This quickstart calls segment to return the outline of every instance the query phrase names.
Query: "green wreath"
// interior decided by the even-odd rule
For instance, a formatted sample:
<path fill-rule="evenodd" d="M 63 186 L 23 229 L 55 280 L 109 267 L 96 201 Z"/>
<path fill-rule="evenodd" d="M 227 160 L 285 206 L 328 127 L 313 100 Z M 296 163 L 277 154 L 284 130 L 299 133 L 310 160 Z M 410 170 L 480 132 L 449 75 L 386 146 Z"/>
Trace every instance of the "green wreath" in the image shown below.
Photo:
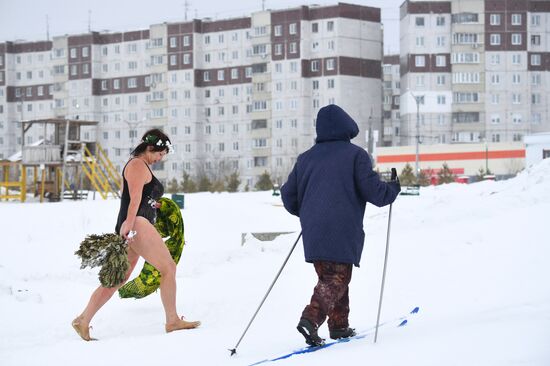
<path fill-rule="evenodd" d="M 126 249 L 127 245 L 119 235 L 110 233 L 99 235 L 92 234 L 86 237 L 75 254 L 80 257 L 82 261 L 81 268 L 102 266 L 99 275 L 99 279 L 103 287 L 115 287 L 123 283 L 129 264 Z M 160 206 L 157 212 L 158 216 L 154 226 L 163 238 L 168 238 L 165 243 L 175 263 L 179 262 L 185 242 L 184 237 L 184 225 L 180 209 L 174 201 L 164 197 L 159 200 Z M 161 274 L 151 263 L 145 262 L 143 268 L 138 276 L 121 287 L 118 291 L 121 298 L 142 298 L 156 291 L 160 285 Z"/>

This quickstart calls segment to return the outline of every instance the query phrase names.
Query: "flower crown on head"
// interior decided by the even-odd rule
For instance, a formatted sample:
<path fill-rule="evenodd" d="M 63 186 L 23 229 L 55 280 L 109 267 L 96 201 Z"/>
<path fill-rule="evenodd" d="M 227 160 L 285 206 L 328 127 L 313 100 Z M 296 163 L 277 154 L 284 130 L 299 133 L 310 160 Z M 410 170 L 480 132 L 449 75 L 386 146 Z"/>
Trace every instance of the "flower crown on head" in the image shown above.
<path fill-rule="evenodd" d="M 173 153 L 174 151 L 173 147 L 169 140 L 164 140 L 158 136 L 150 134 L 148 134 L 141 142 L 146 144 L 163 148 L 166 148 L 168 151 L 168 153 Z"/>

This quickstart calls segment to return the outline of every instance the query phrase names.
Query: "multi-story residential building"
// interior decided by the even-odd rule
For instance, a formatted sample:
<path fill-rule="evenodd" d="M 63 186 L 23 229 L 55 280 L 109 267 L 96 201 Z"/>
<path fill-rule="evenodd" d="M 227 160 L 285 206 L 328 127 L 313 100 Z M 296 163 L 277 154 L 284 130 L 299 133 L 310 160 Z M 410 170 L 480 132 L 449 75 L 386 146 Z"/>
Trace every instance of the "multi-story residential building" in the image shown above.
<path fill-rule="evenodd" d="M 252 186 L 259 175 L 266 171 L 279 182 L 285 179 L 298 154 L 314 144 L 316 112 L 324 105 L 337 102 L 359 122 L 361 134 L 353 141 L 364 148 L 381 127 L 381 87 L 382 34 L 379 9 L 340 3 L 333 6 L 315 6 L 253 13 L 250 17 L 220 20 L 200 20 L 152 25 L 148 29 L 121 33 L 96 33 L 55 37 L 52 41 L 28 43 L 7 42 L 0 45 L 0 156 L 4 158 L 19 149 L 21 141 L 17 141 L 17 121 L 37 118 L 62 117 L 100 121 L 98 129 L 85 131 L 83 139 L 98 140 L 119 169 L 128 158 L 129 150 L 138 143 L 144 131 L 152 127 L 160 127 L 171 136 L 176 153 L 155 168 L 160 179 L 181 179 L 184 171 L 194 177 L 205 174 L 214 179 L 238 170 L 245 185 Z M 38 131 L 26 143 L 49 137 L 45 131 Z"/>
<path fill-rule="evenodd" d="M 550 130 L 550 119 L 548 108 L 550 102 L 548 88 L 550 80 L 550 2 L 530 0 L 453 0 L 449 1 L 405 1 L 401 7 L 401 120 L 401 145 L 414 145 L 417 138 L 424 144 L 464 142 L 503 142 L 522 141 L 522 135 Z"/>
<path fill-rule="evenodd" d="M 400 144 L 400 133 L 399 135 L 400 124 L 400 59 L 399 55 L 385 55 L 383 59 L 383 86 L 384 90 L 383 99 L 383 116 L 382 137 L 381 146 L 395 146 Z"/>

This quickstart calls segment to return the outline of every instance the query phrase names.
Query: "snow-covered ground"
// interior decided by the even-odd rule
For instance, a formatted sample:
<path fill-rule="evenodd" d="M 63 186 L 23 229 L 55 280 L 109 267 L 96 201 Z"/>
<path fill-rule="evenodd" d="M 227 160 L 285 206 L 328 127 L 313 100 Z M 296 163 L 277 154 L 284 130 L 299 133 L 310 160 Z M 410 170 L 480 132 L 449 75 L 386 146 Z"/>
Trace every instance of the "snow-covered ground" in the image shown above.
<path fill-rule="evenodd" d="M 92 334 L 99 342 L 83 342 L 74 332 L 69 322 L 82 310 L 97 282 L 97 270 L 81 270 L 74 252 L 86 234 L 112 231 L 119 203 L 115 200 L 40 204 L 0 203 L 0 365 L 147 365 L 245 365 L 281 355 L 305 345 L 295 326 L 317 280 L 312 265 L 304 263 L 302 248 L 299 244 L 266 302 L 233 358 L 226 349 L 233 348 L 299 233 L 299 220 L 285 212 L 280 200 L 267 192 L 226 194 L 186 194 L 185 220 L 187 245 L 178 268 L 178 306 L 182 315 L 204 322 L 200 329 L 164 334 L 164 317 L 158 292 L 142 300 L 122 300 L 115 296 L 94 318 Z M 404 327 L 381 327 L 376 345 L 372 336 L 309 354 L 294 356 L 274 363 L 280 365 L 330 365 L 336 362 L 354 365 L 499 365 L 550 365 L 550 236 L 550 158 L 507 181 L 423 188 L 419 197 L 400 196 L 393 206 L 392 229 L 382 320 L 395 319 L 419 305 L 421 311 Z M 362 331 L 375 325 L 385 247 L 388 209 L 368 205 L 365 218 L 366 244 L 361 268 L 355 268 L 351 286 L 351 325 Z M 261 242 L 249 236 L 241 247 L 241 233 L 292 231 L 270 242 Z M 319 333 L 328 338 L 328 330 L 324 324 Z"/>

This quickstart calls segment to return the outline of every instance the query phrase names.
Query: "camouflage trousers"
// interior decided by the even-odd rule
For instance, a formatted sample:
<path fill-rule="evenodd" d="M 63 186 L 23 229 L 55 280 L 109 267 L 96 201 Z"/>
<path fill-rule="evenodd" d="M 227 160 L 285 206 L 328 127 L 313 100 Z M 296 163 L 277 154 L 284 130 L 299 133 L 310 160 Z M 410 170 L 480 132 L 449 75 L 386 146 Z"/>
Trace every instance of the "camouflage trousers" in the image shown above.
<path fill-rule="evenodd" d="M 323 323 L 328 315 L 328 326 L 330 330 L 345 328 L 349 326 L 348 320 L 349 310 L 349 285 L 351 278 L 353 265 L 349 264 L 321 261 L 317 261 L 313 263 L 318 277 L 318 282 L 314 289 L 310 304 L 306 306 L 302 313 L 302 317 L 310 321 L 318 327 Z"/>

